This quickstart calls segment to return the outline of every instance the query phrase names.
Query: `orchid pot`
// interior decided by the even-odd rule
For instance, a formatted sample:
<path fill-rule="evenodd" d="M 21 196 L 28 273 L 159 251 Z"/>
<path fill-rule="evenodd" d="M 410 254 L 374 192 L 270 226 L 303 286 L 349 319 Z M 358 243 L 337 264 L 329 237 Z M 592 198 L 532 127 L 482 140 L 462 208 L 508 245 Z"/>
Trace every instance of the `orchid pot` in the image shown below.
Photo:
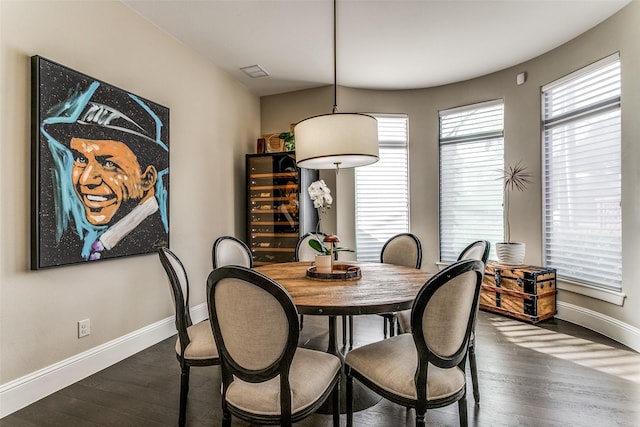
<path fill-rule="evenodd" d="M 316 272 L 321 273 L 332 273 L 332 255 L 320 255 L 320 254 L 315 256 L 315 262 Z"/>

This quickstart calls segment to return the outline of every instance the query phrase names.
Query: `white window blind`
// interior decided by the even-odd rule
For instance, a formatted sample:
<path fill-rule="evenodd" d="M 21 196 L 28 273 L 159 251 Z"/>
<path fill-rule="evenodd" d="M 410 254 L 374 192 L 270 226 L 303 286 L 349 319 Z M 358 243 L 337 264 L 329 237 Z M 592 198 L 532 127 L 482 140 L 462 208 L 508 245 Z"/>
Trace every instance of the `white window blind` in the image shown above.
<path fill-rule="evenodd" d="M 462 250 L 470 243 L 477 240 L 489 240 L 492 247 L 490 257 L 493 258 L 495 243 L 504 241 L 503 214 L 503 192 L 501 171 L 504 166 L 504 138 L 503 101 L 498 100 L 461 107 L 440 112 L 440 197 L 439 226 L 440 260 L 444 262 L 455 261 Z"/>
<path fill-rule="evenodd" d="M 378 262 L 383 244 L 395 234 L 408 232 L 409 228 L 408 147 L 408 119 L 406 115 L 374 115 L 378 121 L 379 150 L 380 160 L 371 165 L 355 169 L 356 199 L 356 256 L 358 261 L 373 261 Z"/>
<path fill-rule="evenodd" d="M 542 90 L 544 165 L 544 260 L 546 265 L 557 269 L 558 276 L 582 283 L 619 291 L 622 287 L 621 209 L 621 177 L 620 66 L 619 55 L 615 54 L 546 86 Z"/>

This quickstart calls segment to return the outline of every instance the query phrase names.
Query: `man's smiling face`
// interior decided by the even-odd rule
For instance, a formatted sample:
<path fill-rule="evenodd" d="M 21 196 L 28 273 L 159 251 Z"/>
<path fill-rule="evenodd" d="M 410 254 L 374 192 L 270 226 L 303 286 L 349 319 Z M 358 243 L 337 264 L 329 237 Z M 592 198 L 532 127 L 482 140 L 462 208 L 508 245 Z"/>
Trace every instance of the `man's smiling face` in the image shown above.
<path fill-rule="evenodd" d="M 149 185 L 143 184 L 142 172 L 136 156 L 127 145 L 121 142 L 112 140 L 92 140 L 77 138 L 71 138 L 70 145 L 74 160 L 72 172 L 72 181 L 76 192 L 84 207 L 87 220 L 94 225 L 108 225 L 120 207 L 128 200 L 142 198 Z"/>

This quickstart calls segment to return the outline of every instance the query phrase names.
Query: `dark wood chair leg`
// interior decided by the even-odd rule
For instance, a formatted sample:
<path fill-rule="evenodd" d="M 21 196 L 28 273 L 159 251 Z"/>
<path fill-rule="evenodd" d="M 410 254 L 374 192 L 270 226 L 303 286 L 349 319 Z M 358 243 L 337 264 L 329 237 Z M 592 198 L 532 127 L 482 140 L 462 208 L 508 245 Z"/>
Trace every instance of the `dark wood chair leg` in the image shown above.
<path fill-rule="evenodd" d="M 347 316 L 342 316 L 342 337 L 343 347 L 346 347 L 347 343 Z"/>
<path fill-rule="evenodd" d="M 222 396 L 221 402 L 222 416 L 222 427 L 231 427 L 232 423 L 232 417 L 231 413 L 228 408 L 228 406 L 226 402 L 226 395 L 225 397 L 226 392 L 224 389 L 224 385 L 222 385 L 223 389 L 221 390 Z"/>
<path fill-rule="evenodd" d="M 389 336 L 392 337 L 396 335 L 396 317 L 394 313 L 390 314 L 388 318 L 389 324 Z"/>
<path fill-rule="evenodd" d="M 222 426 L 225 427 L 231 427 L 232 423 L 231 424 L 232 419 L 231 414 L 226 408 L 223 408 L 223 413 Z"/>
<path fill-rule="evenodd" d="M 340 380 L 339 378 L 336 384 L 332 393 L 333 425 L 335 427 L 340 427 Z"/>
<path fill-rule="evenodd" d="M 350 351 L 353 347 L 354 337 L 354 327 L 353 316 L 348 316 L 349 324 L 349 349 Z"/>
<path fill-rule="evenodd" d="M 388 336 L 388 323 L 386 315 L 383 315 L 383 336 L 385 340 Z"/>
<path fill-rule="evenodd" d="M 475 345 L 470 345 L 468 350 L 469 354 L 469 358 L 471 374 L 473 391 L 474 400 L 476 405 L 479 405 L 480 400 L 478 380 L 478 376 L 476 360 L 475 353 Z"/>
<path fill-rule="evenodd" d="M 353 427 L 353 378 L 351 372 L 351 368 L 348 366 L 345 367 L 346 373 L 346 407 L 347 423 L 347 427 Z"/>
<path fill-rule="evenodd" d="M 178 423 L 179 427 L 184 427 L 186 423 L 186 409 L 187 401 L 189 386 L 189 381 L 190 367 L 187 365 L 183 365 L 181 371 L 180 401 L 179 406 L 179 421 Z"/>
<path fill-rule="evenodd" d="M 396 323 L 397 323 L 395 314 L 391 313 L 386 313 L 382 315 L 384 320 L 383 333 L 385 339 L 388 337 L 392 337 L 396 335 Z"/>
<path fill-rule="evenodd" d="M 458 402 L 459 411 L 460 425 L 462 427 L 467 427 L 468 423 L 467 414 L 467 408 L 466 397 L 462 397 Z"/>
<path fill-rule="evenodd" d="M 303 329 L 303 325 L 304 315 L 300 315 L 299 318 L 299 325 L 301 331 Z"/>

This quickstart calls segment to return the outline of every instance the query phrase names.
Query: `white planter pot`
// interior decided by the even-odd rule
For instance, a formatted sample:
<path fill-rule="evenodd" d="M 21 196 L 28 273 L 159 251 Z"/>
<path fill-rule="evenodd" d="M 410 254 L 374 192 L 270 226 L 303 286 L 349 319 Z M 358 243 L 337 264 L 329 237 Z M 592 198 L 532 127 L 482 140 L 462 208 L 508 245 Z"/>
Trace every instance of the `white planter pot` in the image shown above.
<path fill-rule="evenodd" d="M 521 265 L 524 263 L 525 253 L 526 246 L 525 243 L 496 243 L 496 251 L 498 258 L 499 263 L 509 265 Z"/>
<path fill-rule="evenodd" d="M 315 260 L 316 272 L 321 273 L 328 273 L 330 274 L 332 272 L 331 257 L 330 255 L 316 255 Z"/>

